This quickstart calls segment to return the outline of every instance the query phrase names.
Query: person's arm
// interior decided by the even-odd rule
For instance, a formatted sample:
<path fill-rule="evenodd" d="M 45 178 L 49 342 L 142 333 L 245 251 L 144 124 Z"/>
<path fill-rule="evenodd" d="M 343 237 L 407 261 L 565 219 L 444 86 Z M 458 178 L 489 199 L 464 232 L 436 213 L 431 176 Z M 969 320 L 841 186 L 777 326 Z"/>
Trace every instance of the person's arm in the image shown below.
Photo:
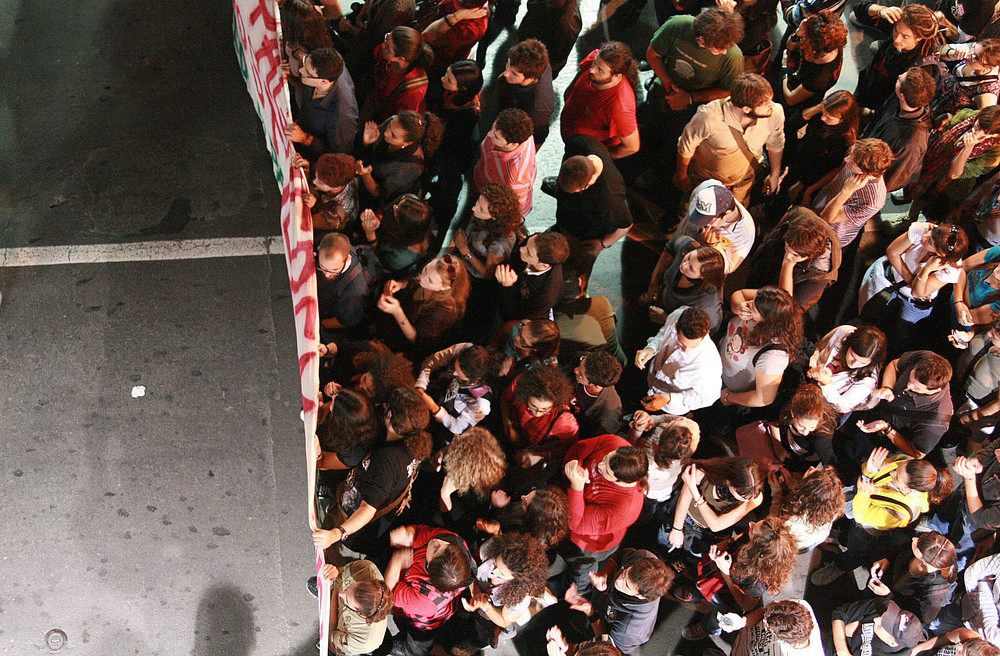
<path fill-rule="evenodd" d="M 378 309 L 388 314 L 394 318 L 400 330 L 408 341 L 412 343 L 416 341 L 418 334 L 416 328 L 406 315 L 398 299 L 390 295 L 384 294 L 379 297 L 377 304 Z"/>
<path fill-rule="evenodd" d="M 363 500 L 358 509 L 346 520 L 339 526 L 329 530 L 318 529 L 313 532 L 313 541 L 316 546 L 324 549 L 342 540 L 366 526 L 376 514 L 378 510 Z"/>
<path fill-rule="evenodd" d="M 479 398 L 467 404 L 458 416 L 451 415 L 447 410 L 440 406 L 432 413 L 435 418 L 454 435 L 459 435 L 469 428 L 476 425 L 489 414 L 491 407 L 490 401 L 485 398 Z"/>
<path fill-rule="evenodd" d="M 790 87 L 788 75 L 782 75 L 782 90 L 786 104 L 790 106 L 794 106 L 804 102 L 811 98 L 814 94 L 802 85 L 797 86 L 794 89 Z"/>
<path fill-rule="evenodd" d="M 782 177 L 781 170 L 781 166 L 783 157 L 784 141 L 783 132 L 779 135 L 781 142 L 781 147 L 773 147 L 769 144 L 767 148 L 770 173 L 764 182 L 763 190 L 766 195 L 773 194 L 777 192 L 780 186 L 780 182 Z"/>
<path fill-rule="evenodd" d="M 466 20 L 477 20 L 489 15 L 489 8 L 484 6 L 483 7 L 467 8 L 461 8 L 438 19 L 431 23 L 422 33 L 423 40 L 432 46 L 439 42 L 444 35 L 460 22 Z"/>
<path fill-rule="evenodd" d="M 946 177 L 953 180 L 962 177 L 964 173 L 972 151 L 978 142 L 970 137 L 966 134 L 962 139 L 962 144 L 960 148 L 953 158 L 947 172 Z"/>
<path fill-rule="evenodd" d="M 734 314 L 739 315 L 744 304 L 755 299 L 758 289 L 742 289 L 736 291 L 731 295 L 730 304 L 730 308 Z"/>
<path fill-rule="evenodd" d="M 684 526 L 693 497 L 686 485 L 682 485 L 680 490 L 671 528 L 668 538 L 671 546 L 675 548 L 683 547 L 684 541 Z"/>
<path fill-rule="evenodd" d="M 637 129 L 630 134 L 620 138 L 620 143 L 611 146 L 608 150 L 613 159 L 617 159 L 629 156 L 639 151 L 640 147 L 640 141 L 639 130 Z M 609 242 L 613 244 L 616 239 Z"/>
<path fill-rule="evenodd" d="M 847 636 L 848 638 L 847 628 L 843 620 L 835 618 L 832 622 L 832 634 L 835 651 L 837 656 L 852 656 L 847 643 Z M 856 625 L 856 622 L 852 622 L 851 625 Z M 852 630 L 850 635 L 854 635 Z"/>
<path fill-rule="evenodd" d="M 755 368 L 755 383 L 754 388 L 745 392 L 733 392 L 727 389 L 722 395 L 722 402 L 726 405 L 738 405 L 746 407 L 765 407 L 774 402 L 784 373 L 775 375 L 763 373 Z"/>
<path fill-rule="evenodd" d="M 848 218 L 844 210 L 844 206 L 853 194 L 865 186 L 868 181 L 868 176 L 861 174 L 855 174 L 848 177 L 845 181 L 843 188 L 828 201 L 826 205 L 820 213 L 820 217 L 831 224 L 842 222 Z"/>
<path fill-rule="evenodd" d="M 317 463 L 317 469 L 322 470 L 344 470 L 350 468 L 341 461 L 335 452 L 322 452 Z"/>
<path fill-rule="evenodd" d="M 689 194 L 693 190 L 693 185 L 690 179 L 688 171 L 692 156 L 686 156 L 678 152 L 674 176 L 672 182 L 679 190 L 685 194 Z"/>
<path fill-rule="evenodd" d="M 790 249 L 786 244 L 778 279 L 778 287 L 787 292 L 790 296 L 794 297 L 794 276 L 796 264 L 805 261 L 805 257 L 800 256 Z"/>
<path fill-rule="evenodd" d="M 840 169 L 835 169 L 827 173 L 816 182 L 808 187 L 803 192 L 802 201 L 802 205 L 815 209 L 812 205 L 813 198 L 819 190 L 825 187 L 837 174 Z"/>
<path fill-rule="evenodd" d="M 649 64 L 653 72 L 662 83 L 665 91 L 676 88 L 676 85 L 666 68 L 663 58 L 655 51 L 652 45 L 647 48 L 646 55 L 646 60 Z"/>
<path fill-rule="evenodd" d="M 881 387 L 889 389 L 891 391 L 894 387 L 897 381 L 899 362 L 899 358 L 896 358 L 888 363 L 886 366 L 882 376 Z"/>
<path fill-rule="evenodd" d="M 947 264 L 941 257 L 933 256 L 922 263 L 911 284 L 911 293 L 914 298 L 921 299 L 929 299 L 937 293 L 947 283 L 940 278 L 936 273 L 944 268 Z"/>
<path fill-rule="evenodd" d="M 731 527 L 750 512 L 757 508 L 763 502 L 763 494 L 759 494 L 754 499 L 742 503 L 735 508 L 721 515 L 716 514 L 714 510 L 706 503 L 700 505 L 701 513 L 707 527 L 713 532 L 719 532 L 727 529 Z"/>
<path fill-rule="evenodd" d="M 915 272 L 910 271 L 903 259 L 904 252 L 912 245 L 907 231 L 895 238 L 889 246 L 886 252 L 887 259 L 895 271 L 906 284 L 911 286 L 915 277 Z"/>
<path fill-rule="evenodd" d="M 609 248 L 627 235 L 632 225 L 624 227 L 606 235 L 600 239 L 601 245 L 604 248 Z"/>
<path fill-rule="evenodd" d="M 657 304 L 663 288 L 663 275 L 672 263 L 676 256 L 667 249 L 664 249 L 661 253 L 652 273 L 650 279 L 646 294 L 647 294 L 649 303 L 653 304 Z"/>

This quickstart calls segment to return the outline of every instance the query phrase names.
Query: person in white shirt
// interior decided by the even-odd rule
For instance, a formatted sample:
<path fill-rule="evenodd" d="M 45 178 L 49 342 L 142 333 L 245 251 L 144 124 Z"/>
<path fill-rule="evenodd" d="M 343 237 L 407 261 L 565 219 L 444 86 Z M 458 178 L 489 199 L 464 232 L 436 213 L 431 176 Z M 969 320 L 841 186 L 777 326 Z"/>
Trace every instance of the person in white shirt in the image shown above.
<path fill-rule="evenodd" d="M 717 348 L 708 336 L 711 324 L 709 316 L 703 309 L 682 306 L 667 316 L 666 322 L 659 332 L 647 342 L 646 348 L 636 352 L 635 365 L 643 370 L 649 364 L 648 378 L 649 396 L 644 401 L 644 408 L 649 412 L 661 411 L 677 415 L 683 415 L 693 410 L 710 406 L 721 396 L 722 362 Z"/>
<path fill-rule="evenodd" d="M 676 236 L 688 236 L 698 241 L 701 245 L 715 248 L 723 254 L 726 262 L 725 273 L 730 274 L 740 265 L 753 247 L 756 231 L 754 220 L 747 208 L 736 199 L 731 191 L 718 180 L 709 179 L 696 186 L 691 194 L 687 215 L 676 230 Z"/>

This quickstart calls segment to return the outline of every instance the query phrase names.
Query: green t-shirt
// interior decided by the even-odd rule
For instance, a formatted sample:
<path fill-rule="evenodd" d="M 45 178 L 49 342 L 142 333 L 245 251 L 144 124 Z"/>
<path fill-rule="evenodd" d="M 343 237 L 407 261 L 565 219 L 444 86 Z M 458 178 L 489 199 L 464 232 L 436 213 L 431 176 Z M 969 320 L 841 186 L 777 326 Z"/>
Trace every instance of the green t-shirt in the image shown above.
<path fill-rule="evenodd" d="M 653 50 L 663 58 L 667 71 L 678 87 L 689 92 L 712 88 L 729 89 L 736 76 L 743 72 L 743 56 L 738 46 L 734 45 L 723 55 L 713 55 L 706 49 L 699 46 L 696 41 L 693 30 L 694 17 L 689 15 L 678 15 L 667 20 L 654 35 L 650 44 Z"/>

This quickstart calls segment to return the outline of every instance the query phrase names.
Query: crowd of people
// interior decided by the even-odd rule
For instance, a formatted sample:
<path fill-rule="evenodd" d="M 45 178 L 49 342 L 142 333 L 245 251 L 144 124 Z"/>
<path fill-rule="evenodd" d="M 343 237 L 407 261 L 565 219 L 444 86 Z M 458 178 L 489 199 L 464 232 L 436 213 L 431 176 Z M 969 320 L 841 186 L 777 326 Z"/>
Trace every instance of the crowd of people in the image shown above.
<path fill-rule="evenodd" d="M 929 653 L 1000 656 L 1000 554 L 994 554 L 993 534 L 1000 525 L 1000 443 L 993 442 L 1000 363 L 1000 23 L 995 5 L 979 0 L 942 0 L 939 6 L 835 0 L 654 0 L 659 27 L 639 59 L 622 41 L 607 40 L 581 58 L 557 116 L 553 79 L 566 64 L 583 25 L 576 0 L 531 0 L 491 92 L 496 109 L 484 117 L 484 49 L 519 14 L 517 0 L 373 0 L 347 8 L 336 0 L 281 2 L 283 68 L 293 92 L 295 165 L 308 169 L 323 355 L 317 499 L 322 524 L 312 539 L 329 556 L 322 575 L 334 585 L 330 647 L 336 654 L 472 655 L 508 636 L 521 654 L 600 656 L 635 653 L 652 635 L 662 606 L 686 603 L 699 611 L 682 636 L 690 642 L 726 634 L 734 655 L 791 654 L 837 656 Z M 663 250 L 640 249 L 653 273 L 630 304 L 649 308 L 643 346 L 626 354 L 609 299 L 587 293 L 594 262 L 631 230 L 639 196 L 659 210 Z M 821 556 L 809 580 L 819 590 L 864 571 L 866 594 L 819 617 L 806 599 L 781 599 L 799 559 L 816 549 Z M 848 18 L 877 37 L 854 92 L 835 90 L 844 62 Z M 549 229 L 527 233 L 537 175 L 536 150 L 563 148 L 562 162 L 539 186 L 556 201 Z M 612 36 L 628 28 L 643 10 L 643 0 L 608 0 L 596 18 Z M 870 223 L 885 235 L 884 256 L 872 258 L 859 246 Z M 879 212 L 910 203 L 899 223 L 882 222 Z"/>

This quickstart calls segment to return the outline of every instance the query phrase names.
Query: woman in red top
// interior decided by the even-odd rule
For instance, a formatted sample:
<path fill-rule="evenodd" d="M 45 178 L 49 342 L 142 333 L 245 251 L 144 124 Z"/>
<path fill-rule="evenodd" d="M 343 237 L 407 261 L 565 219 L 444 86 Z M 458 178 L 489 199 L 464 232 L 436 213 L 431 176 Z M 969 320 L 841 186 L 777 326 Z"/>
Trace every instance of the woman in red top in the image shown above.
<path fill-rule="evenodd" d="M 578 423 L 569 405 L 573 392 L 573 387 L 567 376 L 554 364 L 539 364 L 520 374 L 511 384 L 503 396 L 502 415 L 506 435 L 517 451 L 513 459 L 514 464 L 523 468 L 540 468 L 554 474 L 566 451 L 576 439 L 579 431 Z"/>
<path fill-rule="evenodd" d="M 374 49 L 375 70 L 375 88 L 366 100 L 362 116 L 380 123 L 389 117 L 403 110 L 411 110 L 422 114 L 427 109 L 425 98 L 428 80 L 425 70 L 433 61 L 434 53 L 417 30 L 406 26 L 398 26 L 386 34 L 385 40 Z"/>

